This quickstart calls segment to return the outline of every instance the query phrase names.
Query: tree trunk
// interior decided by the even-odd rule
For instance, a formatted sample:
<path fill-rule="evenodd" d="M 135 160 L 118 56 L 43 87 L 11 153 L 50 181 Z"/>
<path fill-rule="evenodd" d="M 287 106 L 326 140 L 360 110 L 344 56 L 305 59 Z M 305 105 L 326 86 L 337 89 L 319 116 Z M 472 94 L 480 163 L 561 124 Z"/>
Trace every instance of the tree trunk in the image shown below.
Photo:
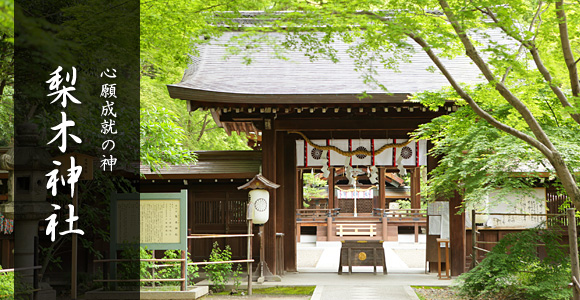
<path fill-rule="evenodd" d="M 574 176 L 565 163 L 561 156 L 558 152 L 554 152 L 552 156 L 548 158 L 555 170 L 557 175 L 562 183 L 563 186 L 574 207 L 580 208 L 580 189 L 576 183 Z"/>

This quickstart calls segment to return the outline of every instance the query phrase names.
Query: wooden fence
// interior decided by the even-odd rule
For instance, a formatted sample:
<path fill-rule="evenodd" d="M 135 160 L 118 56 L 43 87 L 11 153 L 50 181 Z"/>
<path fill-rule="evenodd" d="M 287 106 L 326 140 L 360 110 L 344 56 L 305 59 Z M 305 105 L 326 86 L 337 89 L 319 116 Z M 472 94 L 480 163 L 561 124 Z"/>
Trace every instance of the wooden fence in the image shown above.
<path fill-rule="evenodd" d="M 248 294 L 252 295 L 252 280 L 251 276 L 252 264 L 254 261 L 251 256 L 251 248 L 253 233 L 249 233 L 247 234 L 198 234 L 186 236 L 188 240 L 203 239 L 234 238 L 247 238 L 248 242 L 247 241 L 248 252 L 247 259 L 238 260 L 220 261 L 187 262 L 187 251 L 181 251 L 181 258 L 177 259 L 159 259 L 155 258 L 151 259 L 108 259 L 94 260 L 95 263 L 106 263 L 129 262 L 153 262 L 154 264 L 153 268 L 167 267 L 174 266 L 170 264 L 164 264 L 158 265 L 155 263 L 172 262 L 181 262 L 181 274 L 180 278 L 169 278 L 161 279 L 157 278 L 145 279 L 141 278 L 137 279 L 111 279 L 105 278 L 101 280 L 94 280 L 97 282 L 115 283 L 120 282 L 173 282 L 177 281 L 181 283 L 181 291 L 187 291 L 187 283 L 186 278 L 187 266 L 196 265 L 225 264 L 232 263 L 247 263 L 248 273 Z M 251 232 L 251 222 L 248 223 L 249 232 Z M 102 274 L 109 274 L 106 270 Z M 153 272 L 153 278 L 155 273 Z"/>

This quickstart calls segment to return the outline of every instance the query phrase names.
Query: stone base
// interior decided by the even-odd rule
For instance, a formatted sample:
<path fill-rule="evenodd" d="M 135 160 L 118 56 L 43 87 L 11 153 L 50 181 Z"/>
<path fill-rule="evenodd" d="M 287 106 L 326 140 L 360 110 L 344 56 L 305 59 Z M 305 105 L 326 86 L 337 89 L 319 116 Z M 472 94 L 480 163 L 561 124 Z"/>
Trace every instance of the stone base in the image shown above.
<path fill-rule="evenodd" d="M 56 298 L 56 290 L 52 289 L 41 289 L 41 290 L 36 292 L 35 295 L 35 300 L 55 300 Z"/>
<path fill-rule="evenodd" d="M 159 300 L 196 299 L 208 294 L 209 290 L 207 286 L 193 286 L 195 287 L 190 287 L 188 291 L 143 291 L 139 292 L 133 291 L 104 291 L 101 289 L 95 291 L 87 292 L 85 295 L 85 299 L 93 300 L 116 299 L 120 300 L 139 299 Z"/>

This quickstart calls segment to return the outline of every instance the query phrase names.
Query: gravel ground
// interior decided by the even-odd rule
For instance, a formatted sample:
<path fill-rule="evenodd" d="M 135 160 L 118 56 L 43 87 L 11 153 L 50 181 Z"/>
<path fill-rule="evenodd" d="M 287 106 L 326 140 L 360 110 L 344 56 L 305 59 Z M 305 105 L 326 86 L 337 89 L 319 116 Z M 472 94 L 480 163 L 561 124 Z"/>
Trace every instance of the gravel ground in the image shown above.
<path fill-rule="evenodd" d="M 425 249 L 392 249 L 395 254 L 410 268 L 425 268 Z"/>
<path fill-rule="evenodd" d="M 458 296 L 456 294 L 452 289 L 448 288 L 413 288 L 416 293 L 422 297 L 427 300 L 462 300 L 466 299 Z"/>
<path fill-rule="evenodd" d="M 324 251 L 324 249 L 299 249 L 297 252 L 297 267 L 300 268 L 315 268 L 321 256 Z"/>

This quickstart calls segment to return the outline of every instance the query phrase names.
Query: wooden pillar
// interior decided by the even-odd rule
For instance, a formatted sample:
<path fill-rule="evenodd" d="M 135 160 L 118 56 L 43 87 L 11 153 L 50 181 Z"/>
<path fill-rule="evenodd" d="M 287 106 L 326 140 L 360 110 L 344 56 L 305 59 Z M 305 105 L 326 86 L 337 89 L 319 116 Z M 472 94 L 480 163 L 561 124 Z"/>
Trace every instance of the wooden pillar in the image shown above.
<path fill-rule="evenodd" d="M 383 241 L 389 241 L 388 234 L 388 224 L 387 217 L 384 216 L 384 214 L 381 218 L 382 231 L 382 235 Z"/>
<path fill-rule="evenodd" d="M 290 136 L 286 132 L 282 132 L 282 136 L 277 137 L 284 140 L 283 146 L 284 148 L 283 155 L 283 177 L 280 183 L 284 188 L 283 201 L 284 205 L 283 209 L 284 213 L 284 223 L 282 229 L 285 235 L 284 240 L 284 266 L 285 270 L 294 272 L 297 271 L 297 247 L 296 242 L 297 228 L 295 219 L 297 206 L 296 205 L 296 177 L 295 173 L 296 167 L 296 154 L 295 139 Z"/>
<path fill-rule="evenodd" d="M 421 179 L 420 168 L 414 168 L 411 174 L 411 208 L 413 209 L 417 209 L 421 208 L 420 194 L 420 181 Z"/>
<path fill-rule="evenodd" d="M 436 236 L 426 234 L 426 258 L 429 263 L 429 271 L 433 271 L 437 269 L 437 247 L 439 247 L 436 242 Z M 438 164 L 440 158 L 429 155 L 427 157 L 427 172 L 430 173 Z M 427 143 L 427 152 L 428 154 L 433 147 L 432 142 L 428 140 Z M 429 232 L 429 226 L 427 223 L 427 232 Z"/>
<path fill-rule="evenodd" d="M 449 204 L 450 241 L 451 261 L 451 272 L 452 276 L 457 276 L 461 274 L 465 271 L 466 258 L 465 213 L 463 212 L 458 214 L 462 204 L 462 200 L 458 192 L 456 192 L 454 197 L 450 199 Z"/>
<path fill-rule="evenodd" d="M 303 197 L 304 196 L 303 189 L 304 184 L 303 177 L 303 171 L 304 170 L 301 169 L 297 170 L 296 192 L 297 192 L 296 198 L 297 202 L 297 209 L 301 209 L 304 208 L 303 205 L 304 200 Z"/>
<path fill-rule="evenodd" d="M 384 167 L 379 167 L 379 208 L 384 209 L 385 209 L 386 195 L 386 188 L 385 183 L 386 185 L 385 178 L 386 174 L 385 169 Z"/>
<path fill-rule="evenodd" d="M 333 218 L 332 216 L 328 216 L 327 219 L 327 241 L 330 241 L 332 236 L 332 231 L 333 225 L 332 218 Z"/>
<path fill-rule="evenodd" d="M 276 233 L 285 233 L 285 208 L 288 206 L 292 208 L 293 204 L 287 205 L 285 199 L 285 184 L 284 180 L 285 176 L 285 149 L 284 138 L 285 132 L 276 131 L 276 177 L 275 182 L 281 185 L 276 191 L 277 196 L 276 215 Z M 282 255 L 277 242 L 276 244 L 276 264 L 280 263 L 283 264 L 285 258 L 280 256 Z M 276 275 L 283 275 L 278 273 L 281 267 L 277 266 L 270 270 Z"/>
<path fill-rule="evenodd" d="M 300 209 L 302 208 L 302 177 L 302 173 L 300 169 L 296 169 L 294 174 L 295 178 L 294 186 L 295 196 L 294 200 L 296 209 Z M 297 224 L 296 229 L 296 242 L 300 242 L 300 238 L 301 226 Z M 296 220 L 296 210 L 294 212 L 294 220 Z"/>
<path fill-rule="evenodd" d="M 335 208 L 335 201 L 334 197 L 335 193 L 334 194 L 335 187 L 334 172 L 334 168 L 330 167 L 332 168 L 329 168 L 330 173 L 327 181 L 328 187 L 328 208 L 331 209 Z"/>
<path fill-rule="evenodd" d="M 12 268 L 12 264 L 10 262 L 11 249 L 11 245 L 10 240 L 9 240 L 7 235 L 6 234 L 6 239 L 2 239 L 2 266 L 5 268 Z"/>
<path fill-rule="evenodd" d="M 277 214 L 277 194 L 276 190 L 269 190 L 270 195 L 269 206 L 269 220 L 264 226 L 264 246 L 265 260 L 269 268 L 274 273 L 276 269 L 276 256 L 276 245 L 275 241 Z M 272 121 L 268 121 L 262 133 L 262 173 L 264 177 L 278 184 L 276 174 L 276 136 Z"/>
<path fill-rule="evenodd" d="M 276 177 L 275 182 L 281 186 L 276 190 L 277 199 L 276 214 L 276 233 L 284 233 L 284 228 L 285 214 L 284 214 L 286 205 L 285 200 L 285 186 L 284 182 L 285 168 L 285 161 L 286 156 L 284 152 L 285 152 L 284 136 L 287 133 L 278 131 L 276 134 Z"/>

